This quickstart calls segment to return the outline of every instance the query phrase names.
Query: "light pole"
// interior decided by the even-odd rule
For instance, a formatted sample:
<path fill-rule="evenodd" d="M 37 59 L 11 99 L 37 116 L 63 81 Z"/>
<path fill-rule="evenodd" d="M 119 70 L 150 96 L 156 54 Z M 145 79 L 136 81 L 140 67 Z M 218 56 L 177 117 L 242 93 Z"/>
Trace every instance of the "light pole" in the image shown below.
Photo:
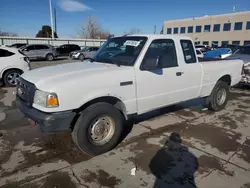
<path fill-rule="evenodd" d="M 50 19 L 51 23 L 52 37 L 52 41 L 54 38 L 54 32 L 53 21 L 52 8 L 51 0 L 49 0 L 50 12 Z"/>

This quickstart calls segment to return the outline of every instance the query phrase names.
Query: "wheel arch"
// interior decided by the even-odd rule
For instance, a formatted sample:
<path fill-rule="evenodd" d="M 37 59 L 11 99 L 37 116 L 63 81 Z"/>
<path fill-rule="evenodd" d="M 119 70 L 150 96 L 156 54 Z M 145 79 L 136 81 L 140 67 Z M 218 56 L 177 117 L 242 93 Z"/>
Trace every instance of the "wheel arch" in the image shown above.
<path fill-rule="evenodd" d="M 112 105 L 120 111 L 124 118 L 125 119 L 127 120 L 128 119 L 126 107 L 124 103 L 118 98 L 113 96 L 101 96 L 103 97 L 98 97 L 91 100 L 82 105 L 81 107 L 73 111 L 77 112 L 75 113 L 77 114 L 74 119 L 71 125 L 72 130 L 75 124 L 75 123 L 80 115 L 80 111 L 81 112 L 90 106 L 96 103 L 103 102 L 107 103 Z"/>
<path fill-rule="evenodd" d="M 20 74 L 24 73 L 22 72 L 24 71 L 18 68 L 14 68 L 10 67 L 5 69 L 4 69 L 1 74 L 1 78 L 3 78 L 7 71 L 14 70 L 16 70 L 22 73 Z"/>
<path fill-rule="evenodd" d="M 232 82 L 231 77 L 231 75 L 227 74 L 225 75 L 221 77 L 220 77 L 218 81 L 222 81 L 228 83 L 229 86 L 231 86 L 231 80 Z"/>

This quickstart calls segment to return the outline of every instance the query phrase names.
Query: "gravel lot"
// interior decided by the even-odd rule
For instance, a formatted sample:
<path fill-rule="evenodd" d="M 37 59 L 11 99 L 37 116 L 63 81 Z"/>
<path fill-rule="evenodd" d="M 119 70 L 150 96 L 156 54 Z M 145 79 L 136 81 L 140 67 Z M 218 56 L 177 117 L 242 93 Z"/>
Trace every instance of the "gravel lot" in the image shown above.
<path fill-rule="evenodd" d="M 201 112 L 200 100 L 197 100 L 145 114 L 132 121 L 127 123 L 123 140 L 117 148 L 105 154 L 93 158 L 81 153 L 72 141 L 70 132 L 51 134 L 44 134 L 40 132 L 37 126 L 33 124 L 16 109 L 15 102 L 14 88 L 0 88 L 0 131 L 3 135 L 0 139 L 0 187 L 12 187 L 31 188 L 35 187 L 50 188 L 66 188 L 87 187 L 91 188 L 108 187 L 122 187 L 126 188 L 149 187 L 168 187 L 185 188 L 194 187 L 209 188 L 214 187 L 250 188 L 250 89 L 232 89 L 229 102 L 225 110 L 215 113 L 208 111 Z M 65 59 L 52 62 L 45 62 L 41 61 L 31 62 L 32 68 L 70 62 L 74 61 Z M 181 139 L 174 139 L 173 133 L 180 133 Z M 131 169 L 136 168 L 135 176 L 131 175 Z"/>

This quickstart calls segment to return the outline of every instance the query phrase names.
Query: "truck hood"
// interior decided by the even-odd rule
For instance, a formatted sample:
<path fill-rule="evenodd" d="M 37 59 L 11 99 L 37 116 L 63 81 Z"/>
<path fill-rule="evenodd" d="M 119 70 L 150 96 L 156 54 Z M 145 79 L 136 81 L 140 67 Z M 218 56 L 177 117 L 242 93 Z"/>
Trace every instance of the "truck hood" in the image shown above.
<path fill-rule="evenodd" d="M 58 81 L 58 80 L 66 82 L 68 80 L 77 75 L 86 76 L 86 75 L 98 73 L 98 74 L 102 73 L 106 70 L 111 69 L 116 67 L 120 68 L 115 65 L 100 63 L 86 61 L 84 62 L 69 63 L 52 66 L 45 67 L 32 70 L 24 73 L 21 77 L 30 82 L 35 84 L 37 87 L 42 84 L 46 82 L 48 84 L 53 81 Z"/>

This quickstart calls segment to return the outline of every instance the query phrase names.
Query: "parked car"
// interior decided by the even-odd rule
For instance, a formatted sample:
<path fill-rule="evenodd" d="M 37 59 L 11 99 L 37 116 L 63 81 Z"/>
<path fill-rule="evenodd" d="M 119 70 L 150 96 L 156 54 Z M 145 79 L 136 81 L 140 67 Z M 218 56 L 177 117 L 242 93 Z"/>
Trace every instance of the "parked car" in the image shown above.
<path fill-rule="evenodd" d="M 69 56 L 69 55 L 71 52 L 81 50 L 80 46 L 73 44 L 66 44 L 59 46 L 57 49 L 57 50 L 60 56 Z"/>
<path fill-rule="evenodd" d="M 210 47 L 206 45 L 195 45 L 195 49 L 199 50 L 203 53 L 209 51 L 210 49 Z"/>
<path fill-rule="evenodd" d="M 243 60 L 244 64 L 243 74 L 242 78 L 241 83 L 246 84 L 250 84 L 250 46 L 248 45 L 244 45 L 246 46 L 238 47 L 240 48 L 233 53 L 233 55 L 229 58 L 232 59 L 239 59 Z"/>
<path fill-rule="evenodd" d="M 27 45 L 26 43 L 15 43 L 11 45 L 9 45 L 9 47 L 16 48 L 20 48 Z"/>
<path fill-rule="evenodd" d="M 223 59 L 230 56 L 231 54 L 232 56 L 232 50 L 229 48 L 217 48 L 217 49 L 209 51 L 204 54 L 204 58 L 212 58 L 219 59 Z"/>
<path fill-rule="evenodd" d="M 23 74 L 19 80 L 17 87 L 21 94 L 17 93 L 16 102 L 19 109 L 28 117 L 37 122 L 43 132 L 50 132 L 72 130 L 72 137 L 77 146 L 84 152 L 90 155 L 97 155 L 108 151 L 117 145 L 123 132 L 124 125 L 124 121 L 134 116 L 167 106 L 197 98 L 205 98 L 208 108 L 214 111 L 221 111 L 226 105 L 228 100 L 229 88 L 240 81 L 243 64 L 243 60 L 228 60 L 210 61 L 206 63 L 200 63 L 197 59 L 193 42 L 189 37 L 174 35 L 130 35 L 121 37 L 115 37 L 107 40 L 98 51 L 91 61 L 87 62 L 68 63 L 59 66 L 39 68 Z M 105 53 L 111 46 L 115 47 L 110 54 Z"/>
<path fill-rule="evenodd" d="M 30 60 L 39 59 L 44 59 L 48 61 L 51 61 L 55 59 L 58 55 L 58 53 L 55 48 L 50 45 L 40 44 L 29 44 L 31 45 L 27 45 L 20 48 L 19 50 L 27 56 Z"/>
<path fill-rule="evenodd" d="M 196 54 L 198 58 L 203 58 L 204 56 L 204 55 L 201 51 L 201 50 L 196 49 Z"/>
<path fill-rule="evenodd" d="M 95 54 L 98 51 L 99 47 L 86 47 L 80 50 L 71 52 L 69 56 L 70 56 L 70 58 L 74 59 L 78 59 L 83 60 L 87 58 L 92 58 Z"/>
<path fill-rule="evenodd" d="M 20 53 L 17 49 L 8 47 L 0 47 L 0 77 L 1 83 L 3 83 L 7 86 L 15 86 L 16 84 L 16 79 L 23 73 L 30 70 L 29 59 L 24 54 Z"/>
<path fill-rule="evenodd" d="M 233 53 L 238 50 L 240 46 L 239 45 L 229 44 L 225 44 L 220 47 L 218 48 L 230 48 L 232 52 Z"/>

